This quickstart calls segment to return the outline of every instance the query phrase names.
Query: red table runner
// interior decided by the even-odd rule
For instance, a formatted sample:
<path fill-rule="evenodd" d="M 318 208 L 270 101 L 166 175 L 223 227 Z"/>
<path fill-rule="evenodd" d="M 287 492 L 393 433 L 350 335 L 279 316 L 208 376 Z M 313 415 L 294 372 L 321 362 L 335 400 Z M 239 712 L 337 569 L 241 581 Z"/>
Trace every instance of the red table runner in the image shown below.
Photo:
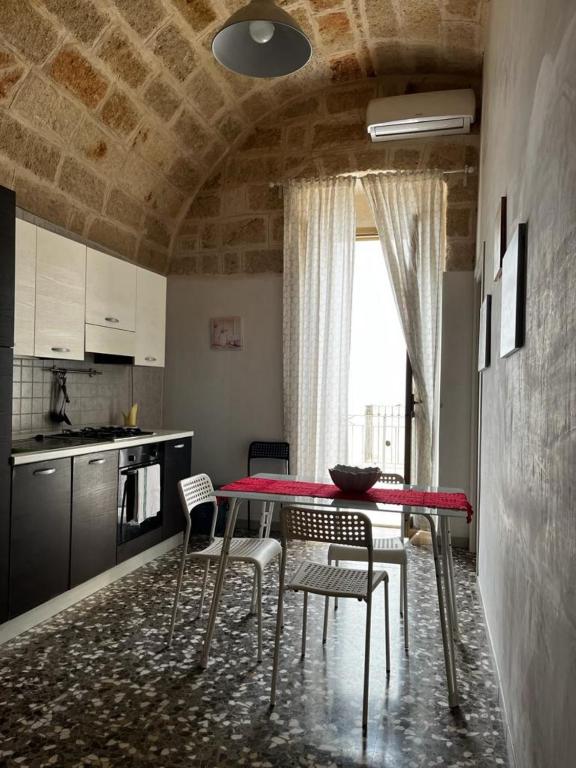
<path fill-rule="evenodd" d="M 440 509 L 450 509 L 467 511 L 467 523 L 471 522 L 473 510 L 465 494 L 456 492 L 422 491 L 413 489 L 373 488 L 363 494 L 343 492 L 333 484 L 328 484 L 288 480 L 281 480 L 252 477 L 246 477 L 221 487 L 221 490 L 292 496 L 303 496 L 354 501 L 372 502 Z"/>

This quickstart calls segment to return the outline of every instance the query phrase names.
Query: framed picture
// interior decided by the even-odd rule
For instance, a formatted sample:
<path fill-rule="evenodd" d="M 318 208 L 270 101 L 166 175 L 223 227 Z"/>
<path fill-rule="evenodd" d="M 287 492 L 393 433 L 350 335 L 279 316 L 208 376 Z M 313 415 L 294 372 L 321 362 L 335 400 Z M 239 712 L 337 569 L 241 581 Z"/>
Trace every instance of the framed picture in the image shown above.
<path fill-rule="evenodd" d="M 219 350 L 241 350 L 243 346 L 242 327 L 242 321 L 241 317 L 233 316 L 235 317 L 219 317 L 210 319 L 210 345 L 212 349 Z"/>
<path fill-rule="evenodd" d="M 491 301 L 492 297 L 489 293 L 485 297 L 482 303 L 480 313 L 479 335 L 478 358 L 478 371 L 480 372 L 486 369 L 490 366 L 491 345 Z"/>
<path fill-rule="evenodd" d="M 493 271 L 494 281 L 498 280 L 501 274 L 503 257 L 506 251 L 507 243 L 507 197 L 503 195 L 500 199 L 497 211 L 494 228 Z"/>
<path fill-rule="evenodd" d="M 525 334 L 526 255 L 527 233 L 527 223 L 520 223 L 517 228 L 503 259 L 502 276 L 500 343 L 500 357 L 504 358 L 512 354 L 524 345 Z"/>

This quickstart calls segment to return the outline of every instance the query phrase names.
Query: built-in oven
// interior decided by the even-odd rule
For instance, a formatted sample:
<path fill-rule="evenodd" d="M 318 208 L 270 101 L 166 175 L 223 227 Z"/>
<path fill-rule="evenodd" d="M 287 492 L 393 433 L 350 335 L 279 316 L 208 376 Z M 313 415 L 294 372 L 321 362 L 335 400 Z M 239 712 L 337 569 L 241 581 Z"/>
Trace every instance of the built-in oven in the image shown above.
<path fill-rule="evenodd" d="M 121 449 L 119 455 L 118 509 L 117 526 L 117 541 L 119 548 L 141 537 L 150 538 L 151 531 L 161 534 L 162 518 L 162 453 L 160 444 L 154 443 Z M 130 546 L 128 550 L 135 551 L 141 547 Z"/>

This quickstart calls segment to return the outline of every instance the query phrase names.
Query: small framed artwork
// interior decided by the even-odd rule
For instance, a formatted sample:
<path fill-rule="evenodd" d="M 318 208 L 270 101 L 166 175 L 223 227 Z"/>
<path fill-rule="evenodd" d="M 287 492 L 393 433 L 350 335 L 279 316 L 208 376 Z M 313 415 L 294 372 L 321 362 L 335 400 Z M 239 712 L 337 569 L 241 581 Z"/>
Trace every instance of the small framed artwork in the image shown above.
<path fill-rule="evenodd" d="M 525 311 L 527 224 L 522 222 L 517 228 L 504 256 L 502 272 L 501 311 L 500 340 L 500 358 L 508 357 L 524 345 L 525 337 Z"/>
<path fill-rule="evenodd" d="M 502 195 L 497 210 L 494 228 L 493 272 L 494 280 L 498 280 L 501 274 L 503 257 L 507 246 L 507 197 Z"/>
<path fill-rule="evenodd" d="M 491 301 L 492 297 L 489 293 L 485 297 L 482 303 L 480 313 L 479 336 L 478 359 L 478 372 L 485 370 L 490 366 L 491 344 Z"/>
<path fill-rule="evenodd" d="M 241 350 L 243 346 L 242 325 L 242 318 L 237 316 L 210 318 L 210 345 L 212 349 L 219 350 Z"/>

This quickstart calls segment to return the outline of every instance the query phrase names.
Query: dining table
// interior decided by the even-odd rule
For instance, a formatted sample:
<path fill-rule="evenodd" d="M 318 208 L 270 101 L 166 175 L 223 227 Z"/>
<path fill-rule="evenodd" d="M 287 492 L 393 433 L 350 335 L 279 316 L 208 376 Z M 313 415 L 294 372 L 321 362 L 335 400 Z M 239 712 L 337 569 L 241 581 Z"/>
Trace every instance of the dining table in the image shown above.
<path fill-rule="evenodd" d="M 458 622 L 450 530 L 450 520 L 456 518 L 472 521 L 472 508 L 464 492 L 456 488 L 378 483 L 370 490 L 362 494 L 344 492 L 331 483 L 319 483 L 298 475 L 260 473 L 226 484 L 214 492 L 220 501 L 226 499 L 228 504 L 222 547 L 202 649 L 201 665 L 204 669 L 208 666 L 217 613 L 224 585 L 231 541 L 236 527 L 239 506 L 242 501 L 263 502 L 259 536 L 268 536 L 275 508 L 280 505 L 348 510 L 366 513 L 383 512 L 404 515 L 418 514 L 429 522 L 435 574 L 438 611 L 442 640 L 449 708 L 460 706 L 456 670 L 454 641 L 458 634 Z"/>

